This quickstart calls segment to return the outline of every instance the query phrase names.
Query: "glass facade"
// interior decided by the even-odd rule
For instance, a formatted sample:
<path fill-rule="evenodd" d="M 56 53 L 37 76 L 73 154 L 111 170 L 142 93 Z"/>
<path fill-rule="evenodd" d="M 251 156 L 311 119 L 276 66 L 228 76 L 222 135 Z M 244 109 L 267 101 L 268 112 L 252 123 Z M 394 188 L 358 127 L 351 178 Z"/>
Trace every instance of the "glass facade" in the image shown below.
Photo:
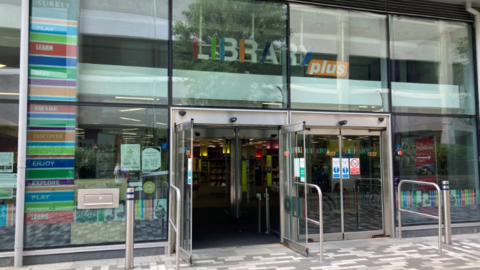
<path fill-rule="evenodd" d="M 166 240 L 166 231 L 168 159 L 168 114 L 166 109 L 60 105 L 30 104 L 29 109 L 25 213 L 25 247 L 29 248 L 125 242 L 125 198 L 127 186 L 137 187 L 135 197 L 136 213 L 135 222 L 141 230 L 136 230 L 135 241 Z M 78 190 L 98 188 L 118 188 L 120 192 L 120 207 L 112 209 L 81 209 L 78 200 Z"/>
<path fill-rule="evenodd" d="M 394 112 L 400 112 L 434 114 L 452 114 L 471 115 L 475 114 L 474 76 L 472 42 L 472 26 L 466 23 L 410 18 L 403 16 L 390 16 L 390 23 L 391 27 L 390 32 L 392 67 L 392 104 Z"/>
<path fill-rule="evenodd" d="M 287 104 L 287 94 L 285 80 L 286 72 L 284 68 L 286 61 L 286 4 L 248 0 L 233 1 L 215 0 L 189 0 L 187 1 L 173 1 L 173 27 L 172 31 L 173 55 L 173 70 L 172 105 L 197 106 L 247 107 L 254 108 L 285 108 Z"/>
<path fill-rule="evenodd" d="M 18 131 L 18 113 L 19 83 L 20 53 L 21 1 L 0 0 L 0 251 L 11 251 L 14 249 L 15 233 L 15 221 L 17 190 L 17 165 Z"/>
<path fill-rule="evenodd" d="M 474 40 L 471 23 L 393 15 L 275 1 L 234 0 L 150 0 L 136 1 L 114 0 L 77 0 L 45 1 L 31 1 L 29 38 L 28 87 L 27 156 L 24 248 L 30 249 L 120 243 L 125 241 L 125 190 L 128 185 L 136 187 L 135 241 L 140 242 L 167 240 L 168 184 L 171 146 L 169 112 L 172 107 L 185 107 L 333 111 L 338 112 L 391 114 L 395 179 L 411 179 L 437 183 L 449 179 L 453 222 L 480 221 L 480 187 L 478 157 L 478 111 L 476 107 Z M 14 1 L 0 0 L 0 250 L 12 250 L 14 242 L 18 132 L 18 109 L 20 66 L 20 4 Z M 120 207 L 113 209 L 81 209 L 78 204 L 78 190 L 117 187 L 120 191 Z M 435 207 L 436 194 L 426 187 L 405 186 L 405 195 L 413 198 L 405 207 L 429 211 Z M 336 198 L 340 193 L 333 182 L 324 182 L 332 157 L 316 152 L 311 179 Z M 430 224 L 432 221 L 405 214 L 404 225 Z M 360 156 L 372 164 L 371 168 L 362 168 L 363 177 L 373 177 L 378 160 Z M 351 139 L 372 149 L 380 143 L 347 136 L 346 146 Z M 324 212 L 331 215 L 333 224 L 339 223 L 338 206 L 333 205 Z M 325 232 L 337 232 L 339 227 L 331 226 Z"/>
<path fill-rule="evenodd" d="M 21 6 L 20 2 L 4 0 L 0 0 L 0 99 L 18 100 L 19 82 L 20 52 L 20 35 L 21 13 Z"/>
<path fill-rule="evenodd" d="M 168 103 L 168 8 L 168 1 L 155 0 L 136 2 L 66 0 L 61 2 L 43 1 L 32 1 L 30 23 L 29 77 L 26 187 L 25 200 L 25 227 L 24 248 L 30 249 L 99 244 L 125 243 L 126 186 L 135 187 L 135 226 L 142 229 L 137 230 L 134 237 L 136 242 L 167 240 L 167 208 L 169 165 L 168 108 L 160 106 Z M 79 191 L 90 189 L 117 189 L 119 193 L 119 208 L 91 208 L 80 205 Z"/>
<path fill-rule="evenodd" d="M 480 192 L 478 172 L 478 161 L 476 132 L 477 128 L 476 121 L 471 118 L 435 117 L 401 116 L 394 116 L 394 140 L 397 150 L 394 165 L 396 179 L 408 179 L 436 183 L 440 185 L 442 181 L 448 180 L 450 184 L 450 190 L 451 216 L 452 222 L 480 221 L 480 211 L 478 193 Z M 403 207 L 414 208 L 424 211 L 438 207 L 438 195 L 431 186 L 419 186 L 412 185 L 402 187 L 402 195 L 413 199 L 406 201 L 402 199 Z M 406 213 L 401 222 L 411 225 L 415 224 L 432 223 L 431 219 L 421 218 Z"/>
<path fill-rule="evenodd" d="M 389 112 L 389 96 L 387 62 L 387 41 L 386 16 L 361 12 L 354 12 L 338 9 L 329 9 L 299 5 L 290 5 L 290 37 L 291 107 L 295 109 L 309 109 L 376 112 Z"/>

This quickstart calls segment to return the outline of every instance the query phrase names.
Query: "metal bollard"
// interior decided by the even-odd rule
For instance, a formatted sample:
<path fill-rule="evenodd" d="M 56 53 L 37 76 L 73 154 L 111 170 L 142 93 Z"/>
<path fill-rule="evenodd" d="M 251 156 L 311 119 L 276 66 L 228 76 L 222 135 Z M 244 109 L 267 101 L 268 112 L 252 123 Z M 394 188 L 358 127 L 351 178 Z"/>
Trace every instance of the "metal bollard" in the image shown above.
<path fill-rule="evenodd" d="M 134 265 L 134 258 L 133 254 L 134 248 L 134 227 L 135 207 L 134 194 L 135 188 L 127 188 L 126 199 L 126 232 L 125 255 L 125 269 L 133 269 Z"/>
<path fill-rule="evenodd" d="M 261 233 L 261 194 L 259 193 L 257 193 L 258 203 L 258 232 Z"/>
<path fill-rule="evenodd" d="M 442 185 L 444 209 L 444 227 L 445 233 L 444 231 L 445 244 L 451 244 L 451 216 L 450 207 L 449 186 L 449 181 L 442 181 Z"/>
<path fill-rule="evenodd" d="M 270 219 L 269 202 L 269 198 L 268 189 L 266 186 L 265 190 L 265 194 L 266 212 L 266 234 L 269 234 L 270 232 Z"/>

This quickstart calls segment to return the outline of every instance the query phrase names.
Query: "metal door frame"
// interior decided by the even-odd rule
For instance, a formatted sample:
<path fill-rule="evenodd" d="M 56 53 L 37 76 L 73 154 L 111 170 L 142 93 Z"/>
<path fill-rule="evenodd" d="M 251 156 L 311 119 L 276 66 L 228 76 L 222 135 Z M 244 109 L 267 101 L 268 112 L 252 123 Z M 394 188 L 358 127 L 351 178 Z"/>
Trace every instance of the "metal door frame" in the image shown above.
<path fill-rule="evenodd" d="M 277 128 L 288 123 L 289 112 L 286 110 L 244 110 L 226 109 L 179 107 L 172 107 L 170 110 L 170 137 L 169 141 L 171 146 L 169 155 L 170 161 L 169 165 L 170 171 L 169 183 L 175 183 L 176 175 L 176 149 L 175 151 L 176 140 L 175 123 L 180 123 L 190 119 L 195 119 L 194 126 L 214 126 L 223 127 L 248 126 L 271 127 Z M 168 241 L 169 255 L 174 248 L 174 232 L 169 228 Z M 172 208 L 173 202 L 170 198 L 169 203 L 169 216 L 173 218 Z M 238 170 L 231 170 L 232 173 L 241 170 L 240 163 Z M 232 117 L 237 119 L 233 124 L 231 121 Z M 279 164 L 279 173 L 281 174 L 281 164 Z"/>
<path fill-rule="evenodd" d="M 192 117 L 191 119 L 184 121 L 177 123 L 179 124 L 174 123 L 174 129 L 173 133 L 175 134 L 174 142 L 174 146 L 172 150 L 174 156 L 174 160 L 177 160 L 179 158 L 178 145 L 178 133 L 183 132 L 187 130 L 191 130 L 191 136 L 190 140 L 191 146 L 191 153 L 193 156 L 193 136 L 194 120 Z M 182 169 L 175 166 L 175 172 L 171 182 L 174 178 L 176 180 L 172 182 L 181 190 L 182 197 L 185 193 L 184 191 L 185 187 L 185 179 L 183 179 L 183 175 L 177 175 L 177 170 Z M 189 214 L 190 212 L 190 231 L 189 236 L 190 234 L 189 245 L 192 250 L 193 225 L 192 214 L 193 191 L 193 187 L 190 187 L 189 197 L 190 207 Z M 182 248 L 181 243 L 179 246 L 179 250 L 175 251 L 179 253 L 179 257 L 186 262 L 191 265 L 193 264 L 193 254 Z M 177 233 L 182 233 L 184 221 L 184 211 L 179 211 L 183 214 L 180 217 L 180 224 L 177 224 Z M 172 246 L 174 241 L 173 237 L 169 237 L 169 246 Z M 182 198 L 181 203 L 183 204 L 175 207 L 180 207 L 184 206 L 186 198 Z M 174 215 L 173 211 L 170 211 L 170 216 Z M 170 163 L 177 163 L 172 161 L 171 159 Z M 170 200 L 170 205 L 174 204 Z"/>
<path fill-rule="evenodd" d="M 344 195 L 342 191 L 340 200 L 341 204 L 340 208 L 341 216 L 340 232 L 324 234 L 325 241 L 335 241 L 359 239 L 363 239 L 370 238 L 375 235 L 380 235 L 385 233 L 385 218 L 384 203 L 382 199 L 382 230 L 377 230 L 353 232 L 345 232 L 345 213 L 343 203 Z M 380 148 L 380 153 L 381 161 L 385 158 L 383 155 L 383 148 L 384 146 L 381 139 L 381 131 L 374 130 L 370 131 L 366 129 L 359 129 L 355 130 L 349 129 L 342 129 L 338 127 L 333 128 L 307 128 L 306 135 L 335 135 L 339 136 L 338 140 L 339 148 L 343 150 L 343 142 L 341 138 L 343 136 L 355 135 L 356 136 L 375 136 L 379 138 Z M 340 189 L 343 190 L 344 184 L 344 180 L 341 173 L 340 175 L 339 181 L 340 185 Z M 320 238 L 318 234 L 311 234 L 312 239 L 316 241 Z M 340 163 L 341 165 L 342 151 L 339 152 Z M 382 194 L 383 192 L 383 187 L 384 177 L 381 178 L 382 184 Z M 384 169 L 381 165 L 381 175 L 384 176 L 383 170 Z"/>
<path fill-rule="evenodd" d="M 306 241 L 305 246 L 298 243 L 293 239 L 285 238 L 286 225 L 287 221 L 284 209 L 284 199 L 289 192 L 285 189 L 288 183 L 289 183 L 287 178 L 291 176 L 289 176 L 284 174 L 285 172 L 284 168 L 293 168 L 293 164 L 290 164 L 291 160 L 289 160 L 289 164 L 285 164 L 285 159 L 282 154 L 286 152 L 286 148 L 290 148 L 284 140 L 284 135 L 289 134 L 295 133 L 301 131 L 303 132 L 303 149 L 305 149 L 305 136 L 306 129 L 305 122 L 298 122 L 281 126 L 281 129 L 279 141 L 279 162 L 281 174 L 280 176 L 281 178 L 279 183 L 280 191 L 280 217 L 281 227 L 280 240 L 287 246 L 293 250 L 307 257 L 309 253 L 308 242 L 308 237 L 306 237 Z M 307 182 L 307 178 L 305 174 L 304 196 L 307 197 L 307 188 L 306 184 Z M 308 235 L 308 222 L 306 218 L 305 222 L 306 230 L 306 236 Z M 292 226 L 298 227 L 293 229 L 294 231 L 299 230 L 299 224 L 293 224 Z M 291 185 L 288 185 L 288 189 L 294 188 L 293 179 L 292 180 Z M 305 204 L 305 211 L 307 214 L 307 204 Z M 303 152 L 305 157 L 305 150 Z"/>
<path fill-rule="evenodd" d="M 379 231 L 353 232 L 343 233 L 343 223 L 341 233 L 324 234 L 324 241 L 347 240 L 369 238 L 374 235 L 382 235 L 394 237 L 394 214 L 393 175 L 392 142 L 391 126 L 390 124 L 391 116 L 388 114 L 377 114 L 369 113 L 365 114 L 357 113 L 343 113 L 296 111 L 290 113 L 290 122 L 305 121 L 307 129 L 306 134 L 331 135 L 335 133 L 339 136 L 339 121 L 347 120 L 347 124 L 342 129 L 342 135 L 365 135 L 372 132 L 380 132 L 379 137 L 381 148 L 381 172 L 383 187 L 383 199 L 382 203 L 383 209 L 383 230 Z M 315 235 L 308 235 L 315 241 L 319 241 L 319 234 Z M 344 215 L 342 206 L 342 219 L 343 220 Z M 320 133 L 316 132 L 323 131 Z"/>

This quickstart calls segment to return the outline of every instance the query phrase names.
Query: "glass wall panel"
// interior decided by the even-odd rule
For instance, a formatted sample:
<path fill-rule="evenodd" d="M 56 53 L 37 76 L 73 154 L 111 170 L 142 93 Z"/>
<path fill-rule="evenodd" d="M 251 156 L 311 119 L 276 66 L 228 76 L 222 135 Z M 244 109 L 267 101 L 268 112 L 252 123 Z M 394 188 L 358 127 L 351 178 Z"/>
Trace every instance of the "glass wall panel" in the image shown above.
<path fill-rule="evenodd" d="M 476 140 L 477 132 L 476 122 L 471 118 L 431 117 L 405 116 L 394 116 L 394 122 L 395 164 L 394 168 L 396 181 L 406 179 L 437 183 L 441 188 L 441 181 L 449 180 L 450 186 L 451 218 L 453 222 L 480 221 L 480 191 L 478 173 L 478 160 Z M 438 195 L 434 187 L 422 185 L 404 185 L 402 187 L 402 197 L 397 199 L 403 208 L 410 208 L 417 212 L 436 214 L 438 203 Z M 408 214 L 402 214 L 402 222 L 407 225 L 435 223 L 435 220 Z"/>
<path fill-rule="evenodd" d="M 18 104 L 4 104 L 0 104 L 0 250 L 13 250 L 15 238 L 15 216 L 17 173 L 18 124 Z"/>
<path fill-rule="evenodd" d="M 183 0 L 173 2 L 173 104 L 179 105 L 270 108 L 286 108 L 287 96 L 283 74 L 284 74 L 286 29 L 286 6 L 280 3 L 245 0 L 232 1 L 220 0 Z"/>
<path fill-rule="evenodd" d="M 111 0 L 66 0 L 56 5 L 51 5 L 52 1 L 33 1 L 31 10 L 30 53 L 29 65 L 30 69 L 30 100 L 81 101 L 90 102 L 168 104 L 168 0 L 121 1 Z"/>
<path fill-rule="evenodd" d="M 465 23 L 422 19 L 399 16 L 392 16 L 390 33 L 392 66 L 392 99 L 393 111 L 398 112 L 441 114 L 460 114 L 473 115 L 475 111 L 474 76 L 472 45 L 472 29 L 470 24 Z"/>
<path fill-rule="evenodd" d="M 0 99 L 18 99 L 19 83 L 20 42 L 21 7 L 21 1 L 0 0 Z"/>
<path fill-rule="evenodd" d="M 386 16 L 362 12 L 355 12 L 338 9 L 330 9 L 301 5 L 292 4 L 290 8 L 291 90 L 291 107 L 297 109 L 334 110 L 376 112 L 387 112 L 389 107 L 388 101 L 387 50 Z"/>
<path fill-rule="evenodd" d="M 120 107 L 103 107 L 60 105 L 47 105 L 29 104 L 25 214 L 25 248 L 34 248 L 111 243 L 121 243 L 125 241 L 125 199 L 127 186 L 136 187 L 135 196 L 135 241 L 167 240 L 167 221 L 166 221 L 168 190 L 167 184 L 168 172 L 168 109 Z M 105 189 L 119 189 L 119 207 L 100 209 L 81 209 L 78 193 L 80 189 Z"/>

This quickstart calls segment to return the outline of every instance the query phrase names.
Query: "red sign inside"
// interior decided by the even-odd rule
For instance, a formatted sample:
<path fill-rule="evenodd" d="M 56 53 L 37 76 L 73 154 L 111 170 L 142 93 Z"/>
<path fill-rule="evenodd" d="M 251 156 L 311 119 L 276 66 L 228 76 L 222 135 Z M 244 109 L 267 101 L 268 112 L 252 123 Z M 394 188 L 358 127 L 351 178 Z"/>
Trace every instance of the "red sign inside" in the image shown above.
<path fill-rule="evenodd" d="M 359 158 L 351 158 L 350 161 L 350 174 L 353 175 L 359 175 L 360 173 L 360 163 Z"/>
<path fill-rule="evenodd" d="M 435 183 L 436 181 L 435 160 L 435 156 L 434 143 L 433 139 L 415 139 L 416 164 L 417 180 L 422 181 Z M 420 191 L 421 189 L 428 190 L 434 190 L 435 188 L 431 186 L 425 186 L 419 185 L 418 188 Z"/>

